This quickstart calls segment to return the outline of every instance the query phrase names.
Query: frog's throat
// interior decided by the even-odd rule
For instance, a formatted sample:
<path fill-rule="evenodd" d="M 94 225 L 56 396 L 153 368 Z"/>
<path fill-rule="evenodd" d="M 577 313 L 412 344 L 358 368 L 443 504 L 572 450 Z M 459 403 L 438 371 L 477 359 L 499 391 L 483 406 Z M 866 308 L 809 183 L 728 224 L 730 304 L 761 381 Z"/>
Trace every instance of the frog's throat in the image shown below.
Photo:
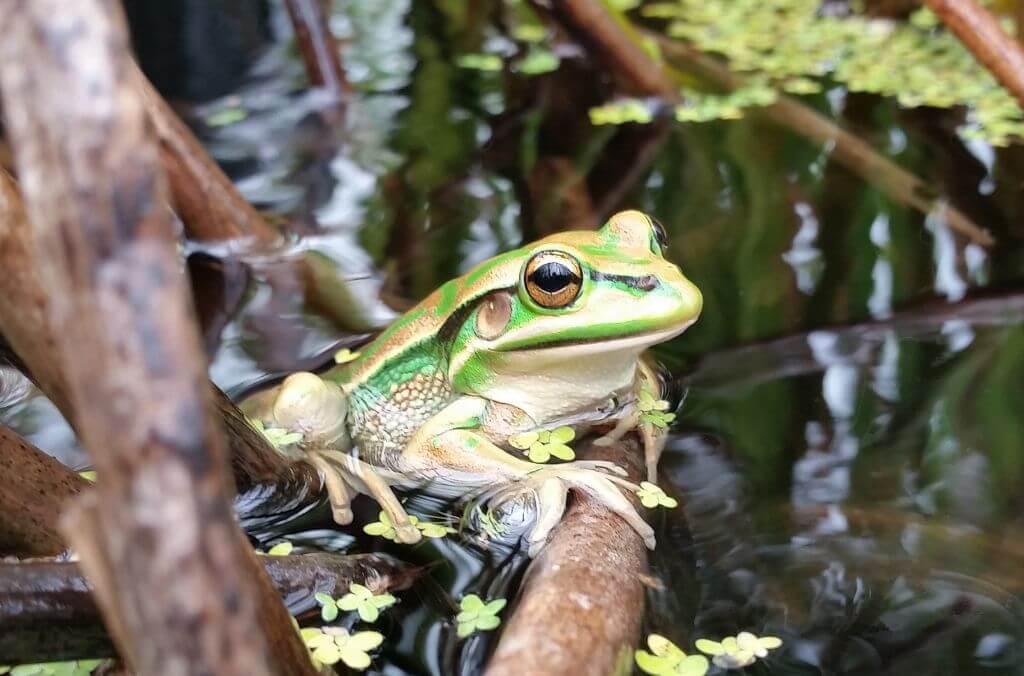
<path fill-rule="evenodd" d="M 472 394 L 515 407 L 523 411 L 539 425 L 585 410 L 603 410 L 611 399 L 631 391 L 634 386 L 640 354 L 651 344 L 679 332 L 678 328 L 657 335 L 636 336 L 584 345 L 565 345 L 540 349 L 489 353 L 486 358 L 490 377 L 473 382 Z"/>

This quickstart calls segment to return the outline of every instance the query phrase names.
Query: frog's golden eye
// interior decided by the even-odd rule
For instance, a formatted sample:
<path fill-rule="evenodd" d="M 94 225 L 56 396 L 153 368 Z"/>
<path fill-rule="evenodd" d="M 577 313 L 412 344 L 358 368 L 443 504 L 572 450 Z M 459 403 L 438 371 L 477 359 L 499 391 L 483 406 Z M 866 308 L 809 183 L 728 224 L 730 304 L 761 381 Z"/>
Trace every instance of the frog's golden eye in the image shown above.
<path fill-rule="evenodd" d="M 577 297 L 582 287 L 582 272 L 579 262 L 569 255 L 559 251 L 548 251 L 536 254 L 527 264 L 524 275 L 525 288 L 530 298 L 539 305 L 545 308 L 562 308 L 573 302 Z"/>

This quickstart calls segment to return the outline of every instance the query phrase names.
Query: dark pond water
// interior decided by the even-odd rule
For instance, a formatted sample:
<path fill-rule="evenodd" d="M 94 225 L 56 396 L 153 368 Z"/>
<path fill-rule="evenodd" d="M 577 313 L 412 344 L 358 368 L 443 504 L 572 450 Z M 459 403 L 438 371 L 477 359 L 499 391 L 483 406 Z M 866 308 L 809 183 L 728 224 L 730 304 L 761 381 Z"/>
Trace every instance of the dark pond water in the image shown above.
<path fill-rule="evenodd" d="M 650 593 L 646 630 L 665 634 L 682 646 L 746 630 L 782 636 L 786 646 L 748 671 L 763 674 L 1024 674 L 1024 522 L 1024 294 L 1021 283 L 1024 158 L 1019 147 L 999 150 L 957 138 L 955 112 L 901 110 L 886 100 L 831 91 L 803 101 L 831 115 L 926 181 L 995 235 L 998 244 L 987 251 L 952 237 L 940 211 L 926 216 L 895 202 L 829 159 L 829 152 L 759 118 L 699 125 L 592 127 L 586 110 L 615 91 L 606 74 L 570 43 L 559 48 L 559 70 L 537 76 L 463 69 L 458 57 L 488 47 L 513 53 L 525 47 L 507 35 L 497 2 L 337 1 L 331 25 L 343 39 L 346 70 L 355 90 L 342 125 L 330 122 L 323 97 L 304 89 L 302 66 L 286 39 L 287 19 L 273 4 L 263 26 L 271 38 L 249 70 L 224 96 L 186 109 L 208 147 L 255 204 L 286 219 L 295 235 L 292 252 L 317 251 L 352 278 L 356 294 L 339 313 L 308 305 L 271 261 L 228 266 L 194 252 L 191 262 L 214 354 L 212 376 L 225 389 L 239 394 L 265 376 L 305 367 L 342 339 L 388 321 L 397 309 L 496 252 L 555 230 L 592 226 L 618 208 L 637 207 L 656 215 L 669 230 L 671 257 L 705 293 L 705 314 L 693 329 L 657 350 L 684 402 L 663 461 L 663 486 L 685 506 L 657 517 L 659 544 L 652 562 L 666 589 Z M 476 673 L 491 646 L 489 636 L 458 643 L 449 620 L 463 593 L 511 597 L 526 560 L 521 554 L 455 537 L 410 548 L 387 549 L 432 571 L 381 624 L 388 645 L 374 666 L 389 674 Z M 45 401 L 11 396 L 0 413 L 40 445 L 74 464 L 84 462 Z M 380 543 L 331 529 L 325 512 L 279 529 L 304 546 L 366 551 Z M 425 515 L 449 509 L 420 496 L 411 503 Z"/>

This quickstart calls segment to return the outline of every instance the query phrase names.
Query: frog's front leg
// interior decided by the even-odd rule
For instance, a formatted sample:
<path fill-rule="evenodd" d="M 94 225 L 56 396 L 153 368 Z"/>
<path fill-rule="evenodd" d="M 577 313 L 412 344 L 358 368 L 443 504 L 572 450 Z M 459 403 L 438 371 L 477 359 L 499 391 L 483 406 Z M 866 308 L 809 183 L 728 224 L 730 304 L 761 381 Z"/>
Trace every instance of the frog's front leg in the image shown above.
<path fill-rule="evenodd" d="M 534 494 L 537 510 L 533 529 L 528 538 L 531 556 L 537 553 L 564 512 L 567 491 L 571 488 L 581 490 L 599 501 L 629 523 L 652 549 L 655 543 L 653 531 L 619 489 L 617 484 L 635 491 L 636 486 L 618 477 L 597 470 L 605 463 L 574 462 L 552 465 L 537 464 L 516 457 L 488 439 L 481 426 L 486 419 L 489 405 L 485 400 L 474 397 L 461 397 L 426 422 L 408 443 L 402 455 L 402 462 L 407 471 L 442 484 L 467 487 L 488 488 L 503 484 L 518 484 Z"/>
<path fill-rule="evenodd" d="M 626 434 L 634 430 L 638 430 L 643 445 L 647 480 L 652 483 L 657 483 L 657 466 L 666 442 L 667 436 L 665 428 L 643 419 L 644 412 L 641 407 L 645 401 L 659 401 L 662 395 L 660 381 L 656 370 L 641 359 L 638 365 L 637 379 L 633 390 L 635 399 L 634 403 L 629 406 L 614 428 L 595 442 L 601 445 L 610 445 L 618 441 Z"/>
<path fill-rule="evenodd" d="M 334 520 L 341 525 L 350 524 L 353 517 L 350 503 L 356 492 L 367 494 L 374 498 L 389 517 L 395 529 L 397 541 L 411 544 L 419 541 L 423 536 L 412 522 L 379 470 L 338 449 L 350 449 L 351 443 L 345 424 L 348 404 L 340 387 L 311 373 L 301 372 L 290 375 L 281 385 L 272 406 L 272 415 L 275 423 L 285 428 L 302 434 L 301 445 L 308 459 L 320 472 L 331 504 Z"/>

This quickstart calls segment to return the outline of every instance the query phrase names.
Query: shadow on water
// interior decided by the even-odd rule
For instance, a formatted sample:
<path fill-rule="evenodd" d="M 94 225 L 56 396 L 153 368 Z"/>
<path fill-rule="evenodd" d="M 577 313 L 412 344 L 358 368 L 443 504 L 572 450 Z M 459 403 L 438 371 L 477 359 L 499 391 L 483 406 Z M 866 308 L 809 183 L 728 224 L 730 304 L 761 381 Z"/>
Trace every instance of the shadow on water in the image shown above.
<path fill-rule="evenodd" d="M 293 254 L 314 250 L 352 279 L 363 323 L 378 326 L 446 280 L 499 251 L 552 231 L 592 226 L 617 208 L 637 207 L 656 214 L 670 232 L 669 256 L 703 289 L 706 311 L 696 327 L 656 352 L 686 398 L 663 460 L 663 483 L 685 506 L 656 516 L 660 542 L 652 561 L 663 588 L 651 591 L 646 630 L 667 635 L 681 645 L 747 630 L 782 636 L 787 646 L 750 673 L 807 674 L 1023 674 L 1024 505 L 1024 303 L 1021 289 L 1021 147 L 995 150 L 952 134 L 955 112 L 899 110 L 891 101 L 833 91 L 804 98 L 946 193 L 999 239 L 990 252 L 954 239 L 938 213 L 925 217 L 892 201 L 830 161 L 826 151 L 758 119 L 671 126 L 592 127 L 586 109 L 615 93 L 609 78 L 573 44 L 559 43 L 557 70 L 539 74 L 464 68 L 459 57 L 488 49 L 514 59 L 536 48 L 510 34 L 515 11 L 496 2 L 335 1 L 331 25 L 343 42 L 346 73 L 356 89 L 341 127 L 322 117 L 323 98 L 306 90 L 281 7 L 261 4 L 243 46 L 250 59 L 244 78 L 232 60 L 216 98 L 182 108 L 209 148 L 252 202 L 290 224 Z M 463 593 L 511 597 L 527 560 L 521 553 L 461 535 L 408 548 L 333 527 L 325 509 L 287 527 L 299 547 L 390 552 L 430 570 L 427 582 L 406 593 L 381 626 L 388 639 L 380 668 L 384 673 L 476 673 L 494 640 L 490 634 L 458 642 L 450 620 Z M 195 246 L 190 262 L 217 384 L 235 393 L 270 375 L 309 366 L 349 335 L 328 313 L 318 312 L 273 267 Z M 73 465 L 85 462 L 51 407 L 0 375 L 3 420 Z M 414 495 L 412 510 L 430 518 L 459 517 L 460 510 Z M 357 504 L 357 525 L 376 519 L 372 504 Z M 192 70 L 176 95 L 198 95 Z M 210 68 L 205 60 L 175 68 Z"/>

